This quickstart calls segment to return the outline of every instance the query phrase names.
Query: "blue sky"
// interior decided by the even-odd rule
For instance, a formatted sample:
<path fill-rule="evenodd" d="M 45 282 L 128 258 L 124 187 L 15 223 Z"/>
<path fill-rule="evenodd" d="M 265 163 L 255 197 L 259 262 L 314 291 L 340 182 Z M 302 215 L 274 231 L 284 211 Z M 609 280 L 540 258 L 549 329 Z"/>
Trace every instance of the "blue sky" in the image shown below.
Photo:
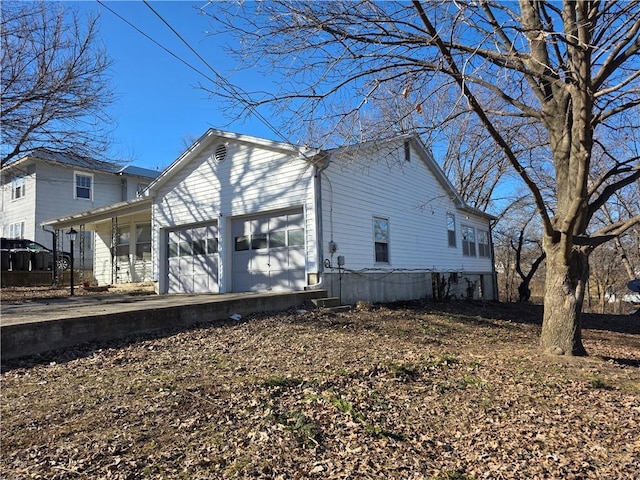
<path fill-rule="evenodd" d="M 175 160 L 193 140 L 200 137 L 209 127 L 278 140 L 273 132 L 257 118 L 229 123 L 232 119 L 224 114 L 222 102 L 197 87 L 201 83 L 211 85 L 208 80 L 180 62 L 134 29 L 113 13 L 96 2 L 68 2 L 81 12 L 88 11 L 100 13 L 100 34 L 107 50 L 114 63 L 110 73 L 118 99 L 110 111 L 116 122 L 113 134 L 114 146 L 110 156 L 115 160 L 129 160 L 137 166 L 161 170 Z M 206 35 L 212 29 L 207 17 L 198 13 L 198 8 L 204 5 L 206 1 L 154 1 L 149 4 L 176 30 L 220 73 L 231 71 L 234 63 L 225 51 L 226 37 Z M 106 6 L 120 15 L 159 43 L 199 69 L 213 77 L 212 73 L 142 1 L 105 1 Z M 247 87 L 262 80 L 245 74 L 229 79 Z"/>

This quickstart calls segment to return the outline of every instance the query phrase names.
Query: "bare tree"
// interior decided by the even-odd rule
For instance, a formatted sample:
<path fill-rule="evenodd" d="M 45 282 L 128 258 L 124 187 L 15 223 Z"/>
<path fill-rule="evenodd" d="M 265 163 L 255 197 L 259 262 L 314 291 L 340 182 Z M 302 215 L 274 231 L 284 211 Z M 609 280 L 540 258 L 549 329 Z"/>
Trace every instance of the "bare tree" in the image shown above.
<path fill-rule="evenodd" d="M 523 197 L 513 203 L 505 213 L 494 230 L 494 244 L 495 257 L 503 276 L 503 290 L 507 301 L 515 300 L 525 302 L 531 299 L 531 284 L 534 277 L 542 265 L 546 256 L 542 248 L 541 229 L 535 213 L 535 205 L 531 204 L 530 197 Z"/>
<path fill-rule="evenodd" d="M 415 0 L 411 2 L 275 2 L 215 4 L 215 9 L 205 9 L 220 27 L 238 35 L 239 54 L 254 69 L 257 64 L 282 75 L 281 90 L 275 94 L 253 92 L 245 106 L 250 109 L 269 103 L 289 122 L 290 133 L 307 131 L 303 126 L 320 123 L 327 125 L 325 139 L 330 142 L 335 125 L 349 125 L 361 137 L 393 134 L 398 125 L 373 126 L 366 122 L 371 105 L 392 92 L 404 98 L 413 115 L 429 116 L 425 129 L 449 114 L 428 109 L 433 98 L 445 97 L 475 113 L 490 139 L 496 143 L 533 196 L 541 222 L 546 263 L 545 311 L 541 339 L 543 349 L 552 353 L 574 355 L 587 354 L 582 344 L 580 318 L 589 268 L 588 258 L 593 249 L 621 234 L 640 221 L 637 212 L 597 229 L 591 228 L 593 216 L 620 189 L 640 179 L 640 167 L 636 157 L 617 158 L 596 178 L 590 177 L 594 164 L 593 149 L 598 137 L 611 135 L 625 142 L 625 134 L 638 127 L 640 96 L 640 7 L 638 1 L 621 2 L 521 0 L 517 3 L 486 0 L 471 2 L 422 2 Z M 545 143 L 538 148 L 546 153 L 546 163 L 529 163 L 508 132 L 527 124 L 544 134 Z M 538 183 L 537 172 L 544 171 L 550 185 Z M 544 188 L 553 193 L 552 203 L 545 198 Z M 402 91 L 382 87 L 403 85 Z"/>
<path fill-rule="evenodd" d="M 17 157 L 28 153 L 39 147 L 45 147 L 49 150 L 96 158 L 108 148 L 112 122 L 105 110 L 114 99 L 109 83 L 107 71 L 111 63 L 97 37 L 97 17 L 88 17 L 84 22 L 77 13 L 66 8 L 60 3 L 40 1 L 32 2 L 5 1 L 1 3 L 1 31 L 2 61 L 1 84 L 1 165 Z"/>

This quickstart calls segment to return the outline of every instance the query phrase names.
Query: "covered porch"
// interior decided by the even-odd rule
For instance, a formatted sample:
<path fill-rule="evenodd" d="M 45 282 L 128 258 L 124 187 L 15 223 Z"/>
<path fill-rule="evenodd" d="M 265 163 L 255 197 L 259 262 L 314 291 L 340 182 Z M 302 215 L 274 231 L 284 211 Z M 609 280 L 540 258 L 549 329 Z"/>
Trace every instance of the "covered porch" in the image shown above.
<path fill-rule="evenodd" d="M 148 196 L 135 199 L 43 222 L 42 226 L 54 229 L 59 236 L 72 228 L 81 233 L 80 238 L 84 237 L 84 232 L 93 232 L 93 245 L 89 246 L 82 244 L 76 254 L 75 268 L 79 270 L 81 275 L 79 281 L 94 285 L 109 285 L 134 282 L 146 282 L 153 281 L 151 210 L 152 199 Z M 85 270 L 83 261 L 87 252 L 92 252 L 92 270 Z"/>

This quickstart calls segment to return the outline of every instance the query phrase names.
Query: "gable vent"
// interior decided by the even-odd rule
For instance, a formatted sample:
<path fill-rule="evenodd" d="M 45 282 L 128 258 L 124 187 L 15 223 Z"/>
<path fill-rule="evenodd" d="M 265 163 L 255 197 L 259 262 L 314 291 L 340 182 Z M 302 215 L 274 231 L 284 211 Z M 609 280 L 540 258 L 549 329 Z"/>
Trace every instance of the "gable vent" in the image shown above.
<path fill-rule="evenodd" d="M 216 162 L 222 162 L 226 159 L 227 153 L 227 146 L 224 144 L 218 144 L 215 148 L 214 154 L 214 158 Z"/>

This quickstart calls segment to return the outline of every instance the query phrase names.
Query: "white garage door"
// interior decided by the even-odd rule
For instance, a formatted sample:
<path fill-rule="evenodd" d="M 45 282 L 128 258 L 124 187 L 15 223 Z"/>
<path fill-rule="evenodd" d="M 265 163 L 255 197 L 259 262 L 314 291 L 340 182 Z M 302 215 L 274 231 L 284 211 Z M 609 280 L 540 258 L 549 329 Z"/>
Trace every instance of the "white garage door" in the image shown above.
<path fill-rule="evenodd" d="M 218 279 L 218 231 L 217 224 L 182 228 L 168 232 L 168 293 L 215 293 L 219 292 Z"/>
<path fill-rule="evenodd" d="M 274 291 L 301 290 L 306 286 L 305 263 L 305 246 L 304 223 L 302 209 L 289 212 L 258 216 L 235 220 L 232 225 L 234 246 L 233 259 L 233 291 Z"/>

